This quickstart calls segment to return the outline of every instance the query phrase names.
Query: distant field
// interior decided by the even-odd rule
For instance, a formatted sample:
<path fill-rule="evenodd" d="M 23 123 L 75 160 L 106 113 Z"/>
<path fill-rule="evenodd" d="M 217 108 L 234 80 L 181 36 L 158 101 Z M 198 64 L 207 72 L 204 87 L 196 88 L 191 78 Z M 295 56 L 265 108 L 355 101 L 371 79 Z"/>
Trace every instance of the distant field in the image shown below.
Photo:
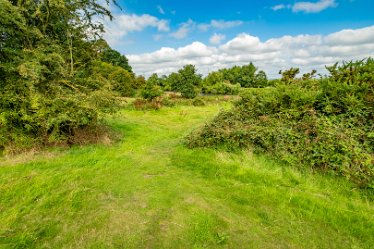
<path fill-rule="evenodd" d="M 33 156 L 21 155 L 12 159 L 2 158 L 0 164 L 0 248 L 330 248 L 371 248 L 374 244 L 374 200 L 372 192 L 358 189 L 345 179 L 296 169 L 280 164 L 264 156 L 254 154 L 249 151 L 230 153 L 208 149 L 187 149 L 182 143 L 184 137 L 191 131 L 215 116 L 221 108 L 230 107 L 227 103 L 212 103 L 203 107 L 179 106 L 152 111 L 123 110 L 108 120 L 109 124 L 123 136 L 121 141 L 113 145 L 94 145 L 63 150 L 54 150 Z"/>

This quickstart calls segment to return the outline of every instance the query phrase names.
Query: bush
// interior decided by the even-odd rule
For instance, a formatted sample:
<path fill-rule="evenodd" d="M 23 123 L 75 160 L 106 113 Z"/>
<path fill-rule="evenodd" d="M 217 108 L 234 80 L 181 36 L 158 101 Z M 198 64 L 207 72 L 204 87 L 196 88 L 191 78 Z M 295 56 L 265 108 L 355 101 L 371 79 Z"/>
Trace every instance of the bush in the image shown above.
<path fill-rule="evenodd" d="M 151 100 L 141 99 L 136 99 L 133 103 L 134 108 L 137 110 L 145 110 L 150 109 L 157 110 L 162 108 L 163 103 L 161 98 L 155 98 Z"/>
<path fill-rule="evenodd" d="M 229 83 L 225 82 L 220 82 L 216 84 L 209 87 L 203 88 L 203 92 L 209 94 L 228 95 L 237 95 L 239 92 L 241 87 L 240 84 L 233 85 Z"/>
<path fill-rule="evenodd" d="M 205 106 L 205 102 L 202 98 L 196 97 L 198 98 L 193 99 L 192 104 L 194 106 Z"/>
<path fill-rule="evenodd" d="M 365 61 L 353 62 L 329 68 L 332 76 L 319 80 L 313 80 L 309 78 L 304 80 L 296 80 L 293 75 L 298 70 L 291 70 L 291 77 L 287 74 L 283 83 L 279 82 L 274 88 L 244 90 L 241 94 L 241 100 L 237 102 L 231 111 L 220 113 L 211 123 L 206 125 L 200 130 L 189 135 L 186 141 L 190 147 L 203 146 L 222 147 L 229 149 L 252 147 L 256 150 L 274 155 L 280 159 L 294 165 L 302 165 L 327 171 L 331 171 L 344 176 L 361 186 L 374 187 L 373 145 L 374 109 L 374 63 L 372 59 Z"/>

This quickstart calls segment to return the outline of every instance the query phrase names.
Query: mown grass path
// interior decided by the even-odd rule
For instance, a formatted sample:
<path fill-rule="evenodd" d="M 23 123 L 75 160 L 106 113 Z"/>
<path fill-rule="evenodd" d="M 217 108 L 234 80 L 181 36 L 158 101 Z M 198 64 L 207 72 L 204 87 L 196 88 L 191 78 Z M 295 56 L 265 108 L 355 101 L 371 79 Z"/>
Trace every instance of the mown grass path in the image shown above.
<path fill-rule="evenodd" d="M 279 164 L 263 156 L 254 155 L 250 152 L 232 153 L 221 152 L 209 149 L 186 149 L 181 142 L 185 135 L 215 115 L 221 107 L 217 104 L 203 107 L 183 107 L 165 108 L 159 111 L 145 111 L 125 110 L 110 119 L 109 123 L 124 136 L 122 141 L 111 146 L 98 145 L 73 148 L 50 156 L 39 156 L 26 163 L 3 159 L 0 168 L 0 248 L 340 248 L 369 248 L 374 245 L 373 196 L 371 192 L 357 189 L 347 181 L 335 177 L 305 172 Z"/>

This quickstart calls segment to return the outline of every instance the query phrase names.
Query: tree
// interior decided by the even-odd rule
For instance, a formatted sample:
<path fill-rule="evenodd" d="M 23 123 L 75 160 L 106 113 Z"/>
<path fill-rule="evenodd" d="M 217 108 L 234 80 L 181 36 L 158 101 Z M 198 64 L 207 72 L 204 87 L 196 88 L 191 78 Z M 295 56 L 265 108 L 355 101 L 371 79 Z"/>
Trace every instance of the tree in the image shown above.
<path fill-rule="evenodd" d="M 222 71 L 216 71 L 208 74 L 202 81 L 202 92 L 204 93 L 208 93 L 208 89 L 209 89 L 213 86 L 224 81 L 224 75 Z"/>
<path fill-rule="evenodd" d="M 199 91 L 199 88 L 201 84 L 201 75 L 200 75 L 196 73 L 196 69 L 194 65 L 188 64 L 190 65 L 185 65 L 183 68 L 178 71 L 179 77 L 178 81 L 176 82 L 177 84 L 176 89 L 181 92 L 182 96 L 188 98 L 192 98 L 196 97 Z"/>
<path fill-rule="evenodd" d="M 289 70 L 285 70 L 285 71 L 280 70 L 279 73 L 280 74 L 282 75 L 281 81 L 287 84 L 289 84 L 293 82 L 296 76 L 300 71 L 299 68 L 292 68 L 292 66 Z"/>
<path fill-rule="evenodd" d="M 238 83 L 243 87 L 255 87 L 255 83 L 256 79 L 255 73 L 257 69 L 253 64 L 252 61 L 250 64 L 242 66 L 241 69 L 240 75 L 241 75 L 240 79 Z"/>
<path fill-rule="evenodd" d="M 302 77 L 303 80 L 308 80 L 313 78 L 317 72 L 314 68 L 310 73 L 304 73 Z"/>
<path fill-rule="evenodd" d="M 181 76 L 177 73 L 174 72 L 170 74 L 167 79 L 168 85 L 170 85 L 171 90 L 174 91 L 179 91 L 179 85 L 181 81 L 180 77 Z"/>
<path fill-rule="evenodd" d="M 146 84 L 146 80 L 145 80 L 144 76 L 140 75 L 135 78 L 135 82 L 133 83 L 135 83 L 134 88 L 136 89 L 140 89 L 144 88 Z"/>
<path fill-rule="evenodd" d="M 155 73 L 151 75 L 151 76 L 147 81 L 147 82 L 144 88 L 141 93 L 143 98 L 149 100 L 151 100 L 162 95 L 163 92 L 162 91 L 160 86 L 159 85 L 159 79 L 157 74 Z"/>
<path fill-rule="evenodd" d="M 132 71 L 132 67 L 129 65 L 127 57 L 124 55 L 122 55 L 117 51 L 113 49 L 104 41 L 105 43 L 103 47 L 100 52 L 100 60 L 104 61 L 105 62 L 110 63 L 113 65 L 118 66 L 126 70 L 131 73 Z"/>
<path fill-rule="evenodd" d="M 265 87 L 269 85 L 266 74 L 264 71 L 260 70 L 255 76 L 255 79 L 253 87 Z"/>
<path fill-rule="evenodd" d="M 80 1 L 76 0 L 66 1 L 55 0 L 35 1 L 14 1 L 0 0 L 0 128 L 0 146 L 8 141 L 14 141 L 20 138 L 28 137 L 32 140 L 58 138 L 68 135 L 73 135 L 76 128 L 96 124 L 99 112 L 107 110 L 107 103 L 114 103 L 111 93 L 101 84 L 89 79 L 89 70 L 97 54 L 91 41 L 99 37 L 103 30 L 103 26 L 92 21 L 95 16 L 106 16 L 111 18 L 110 11 L 93 0 Z"/>

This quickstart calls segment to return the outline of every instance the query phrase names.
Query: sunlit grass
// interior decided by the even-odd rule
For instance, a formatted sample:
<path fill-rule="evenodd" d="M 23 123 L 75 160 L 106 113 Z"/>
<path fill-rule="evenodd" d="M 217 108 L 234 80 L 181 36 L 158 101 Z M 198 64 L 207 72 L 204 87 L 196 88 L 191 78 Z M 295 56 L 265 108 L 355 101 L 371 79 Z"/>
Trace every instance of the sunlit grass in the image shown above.
<path fill-rule="evenodd" d="M 230 153 L 208 149 L 188 149 L 181 144 L 184 136 L 217 114 L 222 105 L 213 104 L 203 107 L 182 106 L 152 111 L 125 110 L 113 116 L 108 123 L 124 137 L 116 145 L 91 145 L 34 157 L 27 157 L 28 162 L 18 159 L 4 161 L 0 167 L 0 248 L 370 248 L 374 244 L 373 197 L 372 192 L 357 189 L 346 180 L 333 176 L 323 175 L 306 170 L 295 169 L 278 163 L 264 156 L 254 154 L 249 151 Z"/>

